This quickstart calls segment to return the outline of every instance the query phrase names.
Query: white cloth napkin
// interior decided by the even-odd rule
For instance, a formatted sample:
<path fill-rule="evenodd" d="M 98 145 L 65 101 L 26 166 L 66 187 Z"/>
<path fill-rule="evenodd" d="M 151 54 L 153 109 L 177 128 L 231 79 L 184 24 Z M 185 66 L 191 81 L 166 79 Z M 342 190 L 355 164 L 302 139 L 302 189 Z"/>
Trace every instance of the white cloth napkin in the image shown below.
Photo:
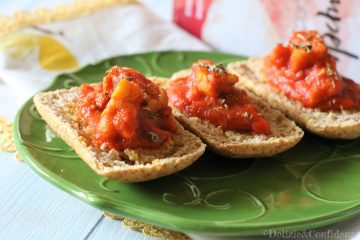
<path fill-rule="evenodd" d="M 211 50 L 205 44 L 170 22 L 165 21 L 156 16 L 141 4 L 134 3 L 111 9 L 103 10 L 86 17 L 82 17 L 71 20 L 41 25 L 21 30 L 21 31 L 7 36 L 0 40 L 0 78 L 15 91 L 16 95 L 23 100 L 28 99 L 36 92 L 48 86 L 56 75 L 63 72 L 73 71 L 82 66 L 112 56 L 157 50 Z"/>

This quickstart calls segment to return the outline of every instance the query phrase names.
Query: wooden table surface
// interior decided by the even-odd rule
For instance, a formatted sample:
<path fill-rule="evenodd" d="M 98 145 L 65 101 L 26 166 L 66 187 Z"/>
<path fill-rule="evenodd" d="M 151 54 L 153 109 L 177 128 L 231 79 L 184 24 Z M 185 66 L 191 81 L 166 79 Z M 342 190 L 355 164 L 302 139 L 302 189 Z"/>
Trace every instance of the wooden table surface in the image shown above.
<path fill-rule="evenodd" d="M 14 160 L 13 154 L 0 153 L 0 169 L 4 169 L 0 177 L 0 239 L 67 239 L 71 240 L 76 239 L 115 239 L 119 240 L 126 239 L 152 239 L 140 234 L 122 226 L 120 222 L 103 216 L 102 211 L 84 203 L 53 186 L 34 173 L 27 165 L 21 162 Z"/>

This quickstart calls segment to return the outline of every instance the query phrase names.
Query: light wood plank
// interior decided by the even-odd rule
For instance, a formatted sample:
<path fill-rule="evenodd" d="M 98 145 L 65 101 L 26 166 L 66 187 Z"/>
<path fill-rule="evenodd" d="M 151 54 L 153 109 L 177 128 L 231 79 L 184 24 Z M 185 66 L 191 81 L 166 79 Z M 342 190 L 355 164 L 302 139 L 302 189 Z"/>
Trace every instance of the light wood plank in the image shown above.
<path fill-rule="evenodd" d="M 0 153 L 0 169 L 2 169 L 0 176 L 0 239 L 70 239 L 83 239 L 90 231 L 101 216 L 102 212 L 78 200 L 45 181 L 33 172 L 26 164 L 15 161 L 12 154 L 8 154 Z"/>

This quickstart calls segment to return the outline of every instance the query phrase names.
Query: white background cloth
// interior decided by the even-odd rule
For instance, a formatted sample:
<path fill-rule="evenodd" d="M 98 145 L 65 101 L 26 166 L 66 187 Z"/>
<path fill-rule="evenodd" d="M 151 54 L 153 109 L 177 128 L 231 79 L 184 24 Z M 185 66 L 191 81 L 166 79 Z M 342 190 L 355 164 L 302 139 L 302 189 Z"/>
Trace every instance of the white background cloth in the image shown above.
<path fill-rule="evenodd" d="M 74 68 L 62 70 L 51 70 L 45 69 L 38 63 L 39 53 L 46 46 L 40 45 L 38 38 L 43 32 L 39 33 L 39 29 L 53 32 L 48 36 L 60 43 L 74 55 L 78 63 L 79 67 L 109 57 L 140 52 L 175 49 L 173 50 L 211 50 L 205 44 L 170 22 L 163 21 L 143 6 L 138 4 L 130 4 L 125 6 L 111 9 L 103 10 L 89 16 L 53 23 L 40 25 L 38 28 L 30 28 L 20 31 L 21 36 L 29 34 L 36 35 L 28 41 L 33 41 L 33 44 L 26 44 L 24 50 L 18 49 L 17 45 L 9 47 L 7 51 L 0 53 L 0 78 L 15 91 L 16 95 L 23 100 L 27 99 L 35 93 L 49 85 L 54 76 L 65 71 L 74 71 Z M 25 52 L 21 58 L 13 58 L 11 54 L 15 51 L 21 51 Z"/>

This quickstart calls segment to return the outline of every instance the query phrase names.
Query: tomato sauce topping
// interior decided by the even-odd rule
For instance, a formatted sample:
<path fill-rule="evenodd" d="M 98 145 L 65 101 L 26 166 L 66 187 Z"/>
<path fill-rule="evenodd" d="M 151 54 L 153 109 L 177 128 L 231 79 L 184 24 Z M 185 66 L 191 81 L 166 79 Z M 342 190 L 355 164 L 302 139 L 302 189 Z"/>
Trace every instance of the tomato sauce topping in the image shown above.
<path fill-rule="evenodd" d="M 226 130 L 231 130 L 256 134 L 262 134 L 267 135 L 271 134 L 270 124 L 261 116 L 258 110 L 250 101 L 246 91 L 235 88 L 234 85 L 238 80 L 237 76 L 232 74 L 227 73 L 222 65 L 217 66 L 212 62 L 208 60 L 202 60 L 192 65 L 192 71 L 191 76 L 177 79 L 171 82 L 168 90 L 169 100 L 172 104 L 182 112 L 189 116 L 194 116 L 207 121 L 214 125 Z"/>
<path fill-rule="evenodd" d="M 298 32 L 294 32 L 290 40 L 288 45 L 278 44 L 266 59 L 265 62 L 266 73 L 268 82 L 273 88 L 282 93 L 289 98 L 300 102 L 304 107 L 313 108 L 318 108 L 324 111 L 357 110 L 360 108 L 360 86 L 353 81 L 340 75 L 336 69 L 336 62 L 333 56 L 329 52 L 321 36 L 315 31 L 302 31 Z"/>
<path fill-rule="evenodd" d="M 80 122 L 85 126 L 86 132 L 90 137 L 92 143 L 102 149 L 108 150 L 113 149 L 121 151 L 127 148 L 158 148 L 168 140 L 175 131 L 175 121 L 172 114 L 171 109 L 168 105 L 168 98 L 166 92 L 158 87 L 156 85 L 134 69 L 115 66 L 108 71 L 103 79 L 103 81 L 94 85 L 85 84 L 80 87 L 80 96 L 77 102 L 77 112 L 80 118 Z"/>

